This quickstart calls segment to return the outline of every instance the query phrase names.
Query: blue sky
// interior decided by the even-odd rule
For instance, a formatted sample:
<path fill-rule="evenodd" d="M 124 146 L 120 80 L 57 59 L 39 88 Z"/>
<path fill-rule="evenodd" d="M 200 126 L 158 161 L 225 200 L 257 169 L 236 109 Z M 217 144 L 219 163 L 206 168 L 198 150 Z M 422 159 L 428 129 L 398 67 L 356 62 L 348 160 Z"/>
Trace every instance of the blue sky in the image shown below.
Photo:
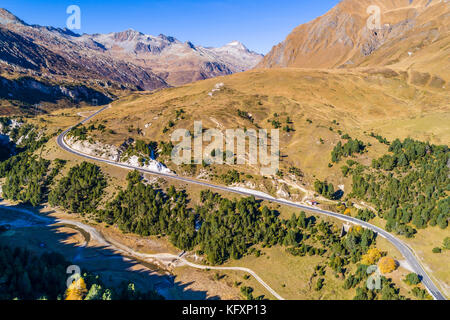
<path fill-rule="evenodd" d="M 234 40 L 238 40 L 245 44 L 249 49 L 265 54 L 275 45 L 281 41 L 298 25 L 309 21 L 325 13 L 340 1 L 336 0 L 202 0 L 124 0 L 95 1 L 89 0 L 74 1 L 48 0 L 1 0 L 0 7 L 5 8 L 29 24 L 49 25 L 56 27 L 65 27 L 67 18 L 66 9 L 69 5 L 78 5 L 81 9 L 81 30 L 76 31 L 82 33 L 105 33 L 121 31 L 131 28 L 144 33 L 155 35 L 163 34 L 174 37 L 182 41 L 190 41 L 196 45 L 211 46 L 221 46 Z"/>

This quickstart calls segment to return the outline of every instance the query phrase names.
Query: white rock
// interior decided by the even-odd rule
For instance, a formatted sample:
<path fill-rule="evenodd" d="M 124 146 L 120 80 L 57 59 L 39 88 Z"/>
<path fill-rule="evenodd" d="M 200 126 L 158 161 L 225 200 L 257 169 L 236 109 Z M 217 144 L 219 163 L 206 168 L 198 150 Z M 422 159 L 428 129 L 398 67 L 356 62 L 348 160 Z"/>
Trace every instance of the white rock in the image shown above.
<path fill-rule="evenodd" d="M 117 162 L 119 164 L 124 164 L 132 166 L 138 168 L 149 170 L 155 172 L 167 174 L 172 174 L 171 170 L 169 169 L 161 163 L 155 160 L 149 160 L 149 165 L 141 165 L 139 162 L 139 157 L 134 155 L 129 158 L 125 161 L 120 161 L 121 152 L 118 150 L 120 149 L 115 146 L 104 144 L 97 142 L 93 144 L 88 141 L 82 141 L 80 140 L 74 141 L 73 136 L 66 141 L 66 142 L 71 148 L 82 153 L 109 160 Z"/>

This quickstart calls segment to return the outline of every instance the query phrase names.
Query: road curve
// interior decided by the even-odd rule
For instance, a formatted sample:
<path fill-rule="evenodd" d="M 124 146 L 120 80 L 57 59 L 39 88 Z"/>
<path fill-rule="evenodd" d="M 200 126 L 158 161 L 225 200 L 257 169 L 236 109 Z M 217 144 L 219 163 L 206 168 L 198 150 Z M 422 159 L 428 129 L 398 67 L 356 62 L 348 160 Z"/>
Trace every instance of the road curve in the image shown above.
<path fill-rule="evenodd" d="M 221 267 L 205 266 L 192 263 L 182 258 L 181 260 L 183 261 L 185 265 L 196 268 L 206 270 L 206 269 L 215 270 L 222 270 L 226 271 L 227 270 L 242 271 L 250 274 L 265 288 L 274 296 L 279 300 L 286 300 L 277 293 L 268 285 L 254 272 L 250 269 L 241 267 Z"/>
<path fill-rule="evenodd" d="M 199 185 L 207 188 L 229 192 L 245 196 L 253 196 L 258 199 L 276 203 L 328 216 L 347 222 L 364 227 L 373 231 L 393 244 L 400 252 L 415 272 L 422 278 L 422 282 L 432 296 L 437 300 L 446 300 L 445 296 L 440 292 L 439 288 L 435 285 L 422 266 L 412 250 L 403 242 L 388 232 L 383 229 L 361 220 L 334 212 L 307 206 L 282 199 L 279 199 L 267 196 L 253 194 L 249 192 L 212 184 L 188 178 L 182 177 L 172 174 L 167 174 L 140 168 L 85 154 L 76 150 L 71 149 L 65 142 L 65 137 L 72 127 L 70 127 L 57 137 L 57 144 L 66 151 L 84 158 L 131 170 L 137 170 L 141 172 L 183 182 L 185 183 Z M 101 112 L 110 107 L 110 105 L 102 108 L 83 120 L 79 124 L 87 122 Z"/>

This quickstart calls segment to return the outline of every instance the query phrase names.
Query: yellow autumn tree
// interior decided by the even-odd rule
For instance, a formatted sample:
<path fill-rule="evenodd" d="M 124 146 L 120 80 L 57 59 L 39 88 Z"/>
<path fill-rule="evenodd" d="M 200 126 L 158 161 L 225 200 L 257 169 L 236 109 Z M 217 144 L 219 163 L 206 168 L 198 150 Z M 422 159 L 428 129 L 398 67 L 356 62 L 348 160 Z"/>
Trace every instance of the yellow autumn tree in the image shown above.
<path fill-rule="evenodd" d="M 65 294 L 66 296 L 66 300 L 83 300 L 83 299 L 87 292 L 86 284 L 83 278 L 79 276 L 79 279 L 72 282 L 68 289 L 67 289 Z"/>
<path fill-rule="evenodd" d="M 375 248 L 370 248 L 365 255 L 363 255 L 361 260 L 362 264 L 368 265 L 372 265 L 376 263 L 381 257 L 381 252 L 378 248 L 374 247 Z"/>
<path fill-rule="evenodd" d="M 355 226 L 353 226 L 349 228 L 349 233 L 360 234 L 362 232 L 363 228 L 361 226 L 357 225 Z"/>
<path fill-rule="evenodd" d="M 386 274 L 390 273 L 396 270 L 397 268 L 397 264 L 395 260 L 393 258 L 389 257 L 384 257 L 380 259 L 378 263 L 378 267 L 381 273 Z"/>
<path fill-rule="evenodd" d="M 352 209 L 348 208 L 344 211 L 344 214 L 350 216 L 351 214 L 351 210 Z"/>

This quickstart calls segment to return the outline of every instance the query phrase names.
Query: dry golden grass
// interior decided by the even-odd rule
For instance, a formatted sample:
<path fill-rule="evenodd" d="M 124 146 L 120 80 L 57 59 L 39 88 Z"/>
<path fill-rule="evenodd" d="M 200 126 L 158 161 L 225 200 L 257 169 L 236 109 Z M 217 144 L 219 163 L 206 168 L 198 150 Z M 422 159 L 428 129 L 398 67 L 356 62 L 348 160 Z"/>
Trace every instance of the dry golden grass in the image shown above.
<path fill-rule="evenodd" d="M 435 283 L 447 297 L 450 297 L 450 250 L 444 250 L 440 253 L 433 253 L 432 249 L 436 247 L 442 247 L 444 238 L 450 236 L 450 233 L 448 229 L 443 230 L 438 227 L 429 227 L 424 230 L 419 230 L 413 239 L 403 239 L 414 251 L 419 258 L 422 264 Z"/>
<path fill-rule="evenodd" d="M 267 121 L 277 112 L 282 123 L 289 115 L 296 131 L 290 134 L 282 133 L 280 142 L 283 158 L 281 164 L 283 171 L 293 165 L 305 172 L 304 186 L 312 190 L 311 184 L 316 178 L 325 179 L 350 189 L 350 181 L 341 177 L 340 164 L 328 169 L 331 150 L 340 139 L 338 131 L 373 144 L 368 153 L 358 157 L 361 162 L 369 164 L 371 159 L 385 153 L 388 148 L 365 134 L 373 131 L 390 139 L 412 137 L 436 143 L 449 144 L 450 134 L 446 120 L 449 116 L 448 92 L 433 92 L 408 84 L 400 76 L 386 77 L 381 74 L 374 74 L 344 71 L 287 69 L 283 70 L 257 70 L 222 78 L 203 81 L 178 88 L 173 88 L 150 94 L 133 94 L 114 103 L 112 107 L 93 119 L 93 123 L 104 123 L 108 129 L 113 129 L 117 134 L 99 134 L 95 137 L 102 142 L 119 145 L 128 137 L 150 141 L 168 141 L 172 130 L 176 128 L 192 129 L 194 120 L 202 120 L 204 128 L 255 128 L 255 124 L 270 129 L 271 125 Z M 280 248 L 266 249 L 268 254 L 258 258 L 250 256 L 232 264 L 251 268 L 286 298 L 307 299 L 322 299 L 351 298 L 354 293 L 342 289 L 341 281 L 327 275 L 325 288 L 320 292 L 308 292 L 310 269 L 317 261 L 290 256 Z M 78 122 L 82 118 L 76 113 L 92 111 L 92 108 L 63 110 L 44 117 L 47 130 L 52 131 L 65 128 Z M 129 171 L 96 162 L 108 176 L 109 182 L 106 199 L 112 197 L 117 189 L 126 185 L 125 177 Z M 70 160 L 63 173 L 72 166 L 86 160 L 60 150 L 53 138 L 44 148 L 43 157 L 50 159 L 60 158 Z M 254 178 L 249 180 L 259 188 L 274 191 L 270 181 L 259 178 L 257 168 L 239 166 L 237 170 L 252 174 Z M 192 200 L 191 206 L 197 204 L 201 188 L 171 181 L 159 181 L 163 188 L 172 185 L 189 190 Z M 421 257 L 429 263 L 435 277 L 445 281 L 450 277 L 427 253 L 428 246 Z M 380 238 L 382 248 L 395 258 L 401 258 L 400 254 L 388 243 L 383 243 Z M 217 82 L 225 82 L 225 87 L 211 98 L 208 94 Z M 237 116 L 238 109 L 252 113 L 254 123 Z M 282 217 L 289 218 L 294 210 L 272 205 L 280 211 Z M 255 288 L 255 294 L 268 294 L 250 278 L 248 284 Z M 161 132 L 170 119 L 176 124 L 167 134 Z M 233 167 L 213 167 L 213 173 L 219 174 Z M 176 119 L 175 111 L 182 108 L 185 112 L 184 119 Z M 420 242 L 410 244 L 414 248 L 420 248 Z M 133 243 L 139 240 L 128 238 L 124 240 Z M 237 290 L 229 290 L 229 296 L 233 296 Z M 142 129 L 143 135 L 136 133 L 136 128 Z M 428 230 L 418 232 L 426 237 Z M 435 241 L 442 241 L 440 234 Z M 237 196 L 223 193 L 231 198 Z M 320 137 L 324 140 L 323 144 L 319 142 Z M 340 124 L 333 124 L 334 119 Z"/>
<path fill-rule="evenodd" d="M 382 71 L 307 70 L 299 69 L 274 69 L 270 70 L 255 70 L 230 76 L 203 81 L 177 88 L 162 90 L 155 93 L 133 94 L 114 103 L 112 107 L 93 119 L 93 123 L 102 123 L 117 133 L 93 133 L 98 141 L 119 146 L 128 137 L 150 141 L 169 141 L 171 132 L 179 127 L 193 131 L 193 121 L 202 121 L 204 128 L 217 128 L 223 131 L 227 128 L 260 128 L 273 129 L 268 120 L 274 119 L 274 112 L 279 115 L 278 119 L 283 127 L 289 115 L 296 132 L 280 132 L 281 169 L 285 172 L 291 165 L 300 168 L 305 174 L 302 184 L 310 190 L 316 178 L 325 179 L 338 185 L 343 184 L 349 189 L 349 181 L 341 176 L 339 164 L 329 168 L 330 152 L 340 139 L 339 130 L 373 145 L 360 159 L 364 164 L 370 164 L 371 159 L 386 152 L 386 147 L 366 134 L 374 132 L 390 139 L 411 137 L 447 145 L 450 141 L 450 131 L 446 122 L 450 116 L 449 92 L 444 90 L 431 90 L 409 84 L 399 73 Z M 253 184 L 260 186 L 264 182 L 258 179 L 259 170 L 257 166 L 236 166 L 236 170 L 254 175 Z M 252 114 L 254 123 L 237 115 L 238 109 Z M 226 85 L 211 97 L 207 95 L 219 81 Z M 225 166 L 213 166 L 213 172 L 218 175 L 233 168 Z M 176 119 L 175 111 L 184 109 L 183 119 Z M 170 120 L 176 124 L 163 134 Z M 165 163 L 178 172 L 184 171 L 169 163 Z M 262 190 L 271 193 L 270 187 L 266 186 Z M 137 128 L 143 131 L 140 135 Z"/>
<path fill-rule="evenodd" d="M 263 255 L 259 257 L 252 255 L 247 256 L 237 261 L 231 261 L 225 266 L 244 266 L 253 270 L 270 286 L 285 299 L 308 300 L 348 300 L 353 298 L 354 294 L 354 290 L 346 290 L 342 287 L 344 281 L 335 277 L 331 269 L 327 268 L 325 276 L 325 285 L 322 290 L 318 291 L 314 290 L 316 282 L 319 277 L 311 277 L 314 272 L 314 267 L 319 264 L 325 265 L 326 258 L 315 256 L 295 257 L 285 252 L 285 248 L 277 246 L 269 249 L 262 249 Z"/>

